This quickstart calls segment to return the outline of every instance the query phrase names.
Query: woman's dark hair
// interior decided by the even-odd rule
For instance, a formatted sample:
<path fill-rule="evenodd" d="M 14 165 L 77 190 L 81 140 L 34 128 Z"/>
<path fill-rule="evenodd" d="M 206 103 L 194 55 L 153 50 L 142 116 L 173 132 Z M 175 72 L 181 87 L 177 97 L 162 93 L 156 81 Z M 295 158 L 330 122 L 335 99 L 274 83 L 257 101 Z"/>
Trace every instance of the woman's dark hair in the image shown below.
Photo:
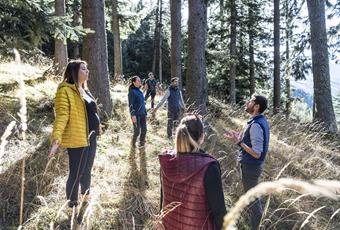
<path fill-rule="evenodd" d="M 189 152 L 197 152 L 199 149 L 199 140 L 202 136 L 204 131 L 204 127 L 201 119 L 199 115 L 195 114 L 192 114 L 185 116 L 181 121 L 176 131 L 176 152 L 186 153 Z"/>
<path fill-rule="evenodd" d="M 134 87 L 135 87 L 133 83 L 136 82 L 136 81 L 139 77 L 136 75 L 130 78 L 129 88 L 128 86 L 129 91 Z"/>
<path fill-rule="evenodd" d="M 78 77 L 79 71 L 81 64 L 83 64 L 87 65 L 87 63 L 85 61 L 81 60 L 73 60 L 69 62 L 64 73 L 64 81 L 71 84 L 77 84 L 78 82 Z"/>

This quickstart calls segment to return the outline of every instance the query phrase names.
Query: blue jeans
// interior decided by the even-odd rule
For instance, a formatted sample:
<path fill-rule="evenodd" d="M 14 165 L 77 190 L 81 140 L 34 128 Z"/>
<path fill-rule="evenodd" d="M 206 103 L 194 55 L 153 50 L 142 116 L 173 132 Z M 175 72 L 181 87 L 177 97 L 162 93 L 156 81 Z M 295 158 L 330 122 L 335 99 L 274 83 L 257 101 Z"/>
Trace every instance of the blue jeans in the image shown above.
<path fill-rule="evenodd" d="M 262 165 L 242 164 L 241 163 L 242 180 L 244 191 L 245 192 L 254 187 L 258 184 L 262 171 Z M 247 213 L 250 215 L 251 229 L 253 230 L 257 230 L 259 227 L 262 216 L 263 211 L 262 208 L 261 199 L 257 199 L 251 203 L 248 207 L 249 212 Z"/>

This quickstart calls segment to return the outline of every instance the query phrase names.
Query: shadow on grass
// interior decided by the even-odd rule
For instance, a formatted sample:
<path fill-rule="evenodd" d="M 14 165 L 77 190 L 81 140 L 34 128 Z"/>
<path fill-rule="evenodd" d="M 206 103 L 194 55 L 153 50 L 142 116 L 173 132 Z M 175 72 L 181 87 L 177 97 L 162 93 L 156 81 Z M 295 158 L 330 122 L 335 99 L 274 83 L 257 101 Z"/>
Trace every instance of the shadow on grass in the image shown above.
<path fill-rule="evenodd" d="M 131 145 L 129 155 L 129 163 L 130 169 L 129 173 L 126 177 L 126 180 L 124 184 L 124 191 L 122 200 L 119 203 L 118 207 L 120 211 L 117 215 L 114 223 L 113 229 L 146 229 L 145 223 L 147 219 L 153 216 L 153 208 L 146 198 L 145 193 L 148 186 L 147 170 L 145 154 L 145 147 L 135 147 Z M 139 153 L 137 158 L 136 153 Z M 139 167 L 137 164 L 138 161 Z"/>

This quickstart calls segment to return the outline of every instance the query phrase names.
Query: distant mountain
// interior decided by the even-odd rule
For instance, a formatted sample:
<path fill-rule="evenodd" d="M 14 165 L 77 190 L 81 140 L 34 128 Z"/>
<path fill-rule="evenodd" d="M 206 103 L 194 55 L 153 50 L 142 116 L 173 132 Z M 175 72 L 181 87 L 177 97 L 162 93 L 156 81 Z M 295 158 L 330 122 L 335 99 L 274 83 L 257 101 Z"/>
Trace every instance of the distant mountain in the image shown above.
<path fill-rule="evenodd" d="M 338 64 L 330 63 L 330 71 L 331 81 L 332 95 L 335 96 L 340 90 L 340 64 Z M 306 80 L 292 81 L 292 88 L 294 89 L 298 89 L 302 90 L 307 93 L 311 95 L 313 95 L 313 79 L 312 74 L 308 75 L 307 74 Z"/>
<path fill-rule="evenodd" d="M 306 92 L 302 89 L 293 89 L 292 96 L 294 98 L 298 98 L 303 100 L 308 106 L 308 108 L 312 109 L 313 107 L 313 96 L 310 94 Z"/>

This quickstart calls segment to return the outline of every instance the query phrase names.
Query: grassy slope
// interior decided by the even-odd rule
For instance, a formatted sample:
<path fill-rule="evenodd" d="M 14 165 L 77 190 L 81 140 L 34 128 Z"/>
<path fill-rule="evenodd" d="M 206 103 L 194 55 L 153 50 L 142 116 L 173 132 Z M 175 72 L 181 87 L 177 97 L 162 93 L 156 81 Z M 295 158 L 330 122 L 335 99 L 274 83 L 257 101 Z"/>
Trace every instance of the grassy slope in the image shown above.
<path fill-rule="evenodd" d="M 114 118 L 107 123 L 107 128 L 99 140 L 97 154 L 93 170 L 92 191 L 93 199 L 84 216 L 81 227 L 92 227 L 96 229 L 113 229 L 152 228 L 152 220 L 157 219 L 159 198 L 159 168 L 157 156 L 163 149 L 172 145 L 166 139 L 166 110 L 159 110 L 156 121 L 149 121 L 146 148 L 147 166 L 149 187 L 142 186 L 143 175 L 140 169 L 139 152 L 135 153 L 137 158 L 129 159 L 130 149 L 131 126 L 127 109 L 127 98 L 126 85 L 117 85 L 111 90 L 114 101 Z M 12 135 L 4 156 L 0 161 L 0 226 L 17 226 L 18 218 L 18 194 L 20 181 L 19 172 L 22 157 L 27 157 L 25 222 L 24 229 L 45 229 L 52 226 L 56 229 L 64 229 L 69 227 L 69 223 L 62 211 L 65 203 L 65 183 L 67 175 L 67 157 L 62 151 L 56 158 L 49 161 L 46 157 L 48 149 L 48 133 L 52 119 L 52 101 L 57 84 L 52 79 L 37 83 L 28 89 L 29 131 L 29 146 L 21 146 L 16 134 Z M 288 125 L 277 117 L 271 118 L 272 133 L 271 146 L 265 169 L 264 180 L 273 180 L 283 167 L 287 165 L 280 177 L 296 177 L 306 179 L 322 178 L 327 179 L 340 179 L 340 153 L 334 142 L 330 144 L 325 137 L 321 138 L 322 134 L 310 131 L 311 128 L 292 123 Z M 241 110 L 229 107 L 211 99 L 210 112 L 207 118 L 212 130 L 206 139 L 206 149 L 217 157 L 221 163 L 226 201 L 229 207 L 234 203 L 242 192 L 239 183 L 239 171 L 236 161 L 236 147 L 224 141 L 220 135 L 224 128 L 241 130 L 247 118 Z M 317 199 L 309 197 L 302 197 L 287 209 L 288 204 L 299 195 L 291 191 L 271 198 L 270 205 L 265 219 L 266 229 L 281 229 L 299 227 L 308 214 L 317 208 L 327 204 L 325 209 L 315 214 L 316 218 L 311 219 L 308 228 L 321 229 L 340 204 L 324 199 Z M 8 124 L 19 108 L 14 91 L 9 91 L 2 95 L 0 110 L 2 127 Z M 329 224 L 335 229 L 339 220 L 335 217 Z M 238 226 L 243 229 L 243 219 Z"/>

